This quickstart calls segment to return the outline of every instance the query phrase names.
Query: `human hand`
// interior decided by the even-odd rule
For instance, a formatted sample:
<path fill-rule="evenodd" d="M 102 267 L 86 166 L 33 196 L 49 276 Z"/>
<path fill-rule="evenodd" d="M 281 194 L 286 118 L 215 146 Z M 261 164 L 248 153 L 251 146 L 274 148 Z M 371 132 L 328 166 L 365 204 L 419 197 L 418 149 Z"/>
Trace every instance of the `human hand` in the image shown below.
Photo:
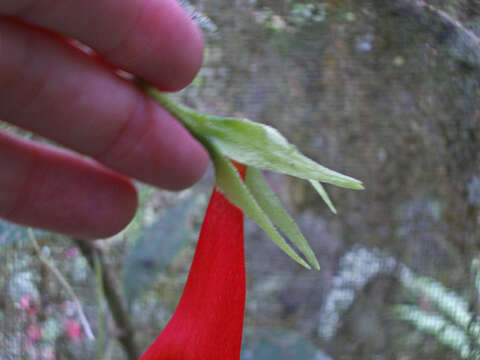
<path fill-rule="evenodd" d="M 19 223 L 86 238 L 107 237 L 119 231 L 131 220 L 137 206 L 136 191 L 129 177 L 166 189 L 177 190 L 190 186 L 200 178 L 208 163 L 208 155 L 202 147 L 170 114 L 139 91 L 133 83 L 116 75 L 115 70 L 120 68 L 148 81 L 164 91 L 180 90 L 192 80 L 201 66 L 203 54 L 203 40 L 199 30 L 176 0 L 66 0 L 58 1 L 36 0 L 1 0 L 0 5 L 0 119 L 36 133 L 74 150 L 76 154 L 25 140 L 0 131 L 0 217 Z M 75 38 L 94 49 L 103 60 L 86 54 L 69 44 L 66 38 Z"/>

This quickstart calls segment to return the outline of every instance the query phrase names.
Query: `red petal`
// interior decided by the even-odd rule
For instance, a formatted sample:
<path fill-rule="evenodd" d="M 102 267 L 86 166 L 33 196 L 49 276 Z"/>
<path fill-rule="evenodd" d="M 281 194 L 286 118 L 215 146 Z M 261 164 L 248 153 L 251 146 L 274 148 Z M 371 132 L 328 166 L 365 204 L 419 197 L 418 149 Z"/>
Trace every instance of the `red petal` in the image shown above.
<path fill-rule="evenodd" d="M 246 290 L 245 277 L 243 222 L 243 213 L 230 203 L 218 190 L 214 189 L 205 217 L 190 272 L 180 302 L 170 322 L 152 345 L 139 360 L 234 360 L 240 358 Z M 245 166 L 235 164 L 244 177 Z"/>

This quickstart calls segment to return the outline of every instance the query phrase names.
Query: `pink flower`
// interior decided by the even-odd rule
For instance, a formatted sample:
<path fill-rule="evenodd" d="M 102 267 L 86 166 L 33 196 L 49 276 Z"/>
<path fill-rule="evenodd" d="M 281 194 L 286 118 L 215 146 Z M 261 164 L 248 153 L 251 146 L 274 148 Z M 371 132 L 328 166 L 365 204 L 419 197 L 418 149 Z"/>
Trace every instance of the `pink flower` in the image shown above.
<path fill-rule="evenodd" d="M 78 248 L 74 247 L 70 248 L 65 251 L 65 255 L 67 259 L 71 259 L 75 257 L 75 256 L 79 254 L 79 252 Z"/>
<path fill-rule="evenodd" d="M 37 311 L 36 306 L 33 299 L 31 295 L 23 295 L 20 301 L 21 308 L 29 314 L 32 315 L 36 314 Z"/>
<path fill-rule="evenodd" d="M 43 333 L 43 329 L 40 329 L 34 325 L 29 325 L 29 326 L 26 333 L 29 343 L 32 344 L 36 343 L 42 337 Z"/>
<path fill-rule="evenodd" d="M 81 325 L 76 321 L 72 319 L 66 319 L 65 324 L 65 331 L 67 335 L 67 336 L 70 340 L 75 341 L 80 340 L 83 336 Z"/>

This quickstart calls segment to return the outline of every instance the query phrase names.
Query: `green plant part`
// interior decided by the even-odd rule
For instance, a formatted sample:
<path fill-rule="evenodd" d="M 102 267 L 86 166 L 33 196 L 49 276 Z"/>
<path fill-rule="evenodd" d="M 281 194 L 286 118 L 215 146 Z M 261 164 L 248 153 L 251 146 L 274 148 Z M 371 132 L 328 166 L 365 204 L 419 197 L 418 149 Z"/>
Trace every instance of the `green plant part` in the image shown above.
<path fill-rule="evenodd" d="M 455 351 L 462 359 L 474 360 L 478 360 L 480 353 L 480 323 L 477 318 L 477 315 L 471 312 L 468 304 L 461 296 L 446 288 L 440 283 L 430 278 L 417 276 L 409 268 L 404 267 L 401 272 L 399 277 L 402 285 L 415 295 L 424 297 L 435 307 L 435 311 L 426 311 L 415 305 L 398 305 L 394 307 L 393 313 L 396 318 L 407 322 L 414 326 L 417 330 L 434 336 L 439 342 Z M 477 267 L 477 260 L 472 261 L 472 270 L 476 279 Z M 478 288 L 476 284 L 476 290 L 478 293 Z"/>
<path fill-rule="evenodd" d="M 314 3 L 303 3 L 301 4 L 294 4 L 289 17 L 289 21 L 295 25 L 300 27 L 308 25 L 312 23 L 319 23 L 324 21 L 327 15 L 326 4 L 322 3 L 318 4 Z"/>
<path fill-rule="evenodd" d="M 214 164 L 218 188 L 224 192 L 228 199 L 260 226 L 279 247 L 293 259 L 305 267 L 319 269 L 319 265 L 311 248 L 289 215 L 285 211 L 276 197 L 264 182 L 259 170 L 263 169 L 275 171 L 310 181 L 313 186 L 334 213 L 336 211 L 321 183 L 327 183 L 350 189 L 363 190 L 362 183 L 358 180 L 326 168 L 300 153 L 296 147 L 288 142 L 277 130 L 269 126 L 241 118 L 225 117 L 202 113 L 171 101 L 167 96 L 140 80 L 140 87 L 182 123 L 204 146 L 209 152 Z M 242 182 L 238 172 L 228 159 L 248 166 L 246 183 Z M 306 262 L 276 229 L 279 228 L 305 258 Z"/>

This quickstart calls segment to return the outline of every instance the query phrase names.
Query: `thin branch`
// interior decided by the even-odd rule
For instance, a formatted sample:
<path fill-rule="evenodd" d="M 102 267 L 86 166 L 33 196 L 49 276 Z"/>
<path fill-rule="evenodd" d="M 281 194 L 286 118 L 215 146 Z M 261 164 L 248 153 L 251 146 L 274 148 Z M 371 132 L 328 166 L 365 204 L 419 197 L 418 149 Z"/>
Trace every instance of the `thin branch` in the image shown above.
<path fill-rule="evenodd" d="M 125 307 L 122 296 L 118 290 L 118 286 L 115 284 L 115 280 L 105 263 L 101 250 L 90 243 L 79 239 L 73 239 L 85 258 L 86 258 L 91 268 L 95 271 L 95 258 L 98 257 L 99 266 L 102 268 L 102 278 L 103 292 L 118 331 L 117 338 L 124 350 L 129 360 L 137 360 L 140 356 L 138 348 L 134 340 L 134 336 L 135 332 Z"/>
<path fill-rule="evenodd" d="M 97 353 L 97 360 L 101 360 L 104 359 L 104 353 L 106 334 L 106 328 L 105 305 L 105 299 L 103 279 L 103 271 L 98 254 L 95 254 L 94 259 L 94 266 L 96 285 L 97 294 L 98 314 L 98 330 Z"/>
<path fill-rule="evenodd" d="M 66 279 L 54 264 L 47 259 L 42 253 L 41 249 L 33 232 L 29 227 L 28 234 L 30 239 L 37 253 L 39 259 L 55 276 L 59 282 L 63 287 L 69 295 L 76 306 L 80 321 L 87 337 L 90 341 L 95 339 L 89 323 L 83 310 L 81 303 L 70 285 Z"/>

